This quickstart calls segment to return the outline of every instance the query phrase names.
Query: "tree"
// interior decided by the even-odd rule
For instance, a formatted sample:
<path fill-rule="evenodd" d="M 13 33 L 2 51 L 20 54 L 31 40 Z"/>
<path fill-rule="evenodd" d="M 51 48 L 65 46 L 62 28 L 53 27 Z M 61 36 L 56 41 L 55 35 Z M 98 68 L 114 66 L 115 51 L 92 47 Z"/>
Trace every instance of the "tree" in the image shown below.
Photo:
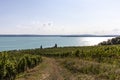
<path fill-rule="evenodd" d="M 40 49 L 43 49 L 41 44 Z"/>
<path fill-rule="evenodd" d="M 57 48 L 57 44 L 55 44 L 54 48 Z"/>

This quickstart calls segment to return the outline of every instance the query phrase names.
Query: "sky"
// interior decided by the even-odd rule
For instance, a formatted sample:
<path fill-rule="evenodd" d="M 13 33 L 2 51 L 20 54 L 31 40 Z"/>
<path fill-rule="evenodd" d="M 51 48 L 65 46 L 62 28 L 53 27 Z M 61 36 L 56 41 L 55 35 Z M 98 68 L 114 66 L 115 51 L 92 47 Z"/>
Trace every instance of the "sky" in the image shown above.
<path fill-rule="evenodd" d="M 0 34 L 37 34 L 44 35 L 51 34 L 49 35 L 68 34 L 95 34 L 100 35 L 113 34 L 115 35 L 120 34 L 120 0 L 0 0 Z"/>

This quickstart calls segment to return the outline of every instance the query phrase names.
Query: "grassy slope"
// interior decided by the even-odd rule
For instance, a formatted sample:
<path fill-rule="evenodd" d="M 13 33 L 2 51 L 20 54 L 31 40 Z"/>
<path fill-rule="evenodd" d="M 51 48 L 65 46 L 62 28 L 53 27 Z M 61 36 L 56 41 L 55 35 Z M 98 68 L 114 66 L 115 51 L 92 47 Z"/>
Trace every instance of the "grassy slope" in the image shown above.
<path fill-rule="evenodd" d="M 33 53 L 38 54 L 43 56 L 43 61 L 41 64 L 34 68 L 26 72 L 22 75 L 19 75 L 17 79 L 15 80 L 120 80 L 120 45 L 113 45 L 109 46 L 95 46 L 81 47 L 77 47 L 59 48 L 41 49 L 37 49 L 29 51 L 31 53 Z M 69 53 L 69 55 L 65 56 L 64 55 L 65 53 Z M 24 52 L 29 52 L 27 51 L 26 51 Z M 55 54 L 59 54 L 59 55 L 57 55 Z M 60 54 L 63 54 L 62 56 Z"/>

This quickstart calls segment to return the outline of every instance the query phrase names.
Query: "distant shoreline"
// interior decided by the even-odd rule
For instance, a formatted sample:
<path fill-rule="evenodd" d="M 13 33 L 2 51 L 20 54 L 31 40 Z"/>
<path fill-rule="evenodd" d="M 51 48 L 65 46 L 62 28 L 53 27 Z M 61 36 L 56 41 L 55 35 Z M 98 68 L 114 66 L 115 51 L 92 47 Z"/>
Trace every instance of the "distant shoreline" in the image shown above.
<path fill-rule="evenodd" d="M 120 35 L 0 35 L 0 37 L 115 37 L 120 36 Z"/>

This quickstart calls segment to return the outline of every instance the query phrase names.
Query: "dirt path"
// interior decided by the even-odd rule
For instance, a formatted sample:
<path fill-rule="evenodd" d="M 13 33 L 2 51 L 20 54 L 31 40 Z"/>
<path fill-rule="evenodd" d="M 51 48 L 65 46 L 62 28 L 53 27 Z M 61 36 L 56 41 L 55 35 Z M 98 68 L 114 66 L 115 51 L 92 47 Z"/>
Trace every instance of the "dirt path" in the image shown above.
<path fill-rule="evenodd" d="M 72 79 L 67 79 L 71 77 L 70 76 L 68 72 L 66 71 L 65 73 L 65 71 L 54 58 L 48 58 L 44 57 L 43 60 L 43 62 L 41 64 L 34 68 L 28 71 L 23 74 L 19 75 L 21 76 L 16 79 L 17 80 L 74 80 L 71 78 Z"/>
<path fill-rule="evenodd" d="M 53 80 L 64 80 L 64 79 L 61 72 L 62 72 L 62 68 L 58 65 L 55 59 L 51 58 L 47 58 L 48 64 L 48 68 L 46 68 L 46 73 L 47 71 L 49 76 L 47 77 L 46 78 L 46 79 Z"/>

